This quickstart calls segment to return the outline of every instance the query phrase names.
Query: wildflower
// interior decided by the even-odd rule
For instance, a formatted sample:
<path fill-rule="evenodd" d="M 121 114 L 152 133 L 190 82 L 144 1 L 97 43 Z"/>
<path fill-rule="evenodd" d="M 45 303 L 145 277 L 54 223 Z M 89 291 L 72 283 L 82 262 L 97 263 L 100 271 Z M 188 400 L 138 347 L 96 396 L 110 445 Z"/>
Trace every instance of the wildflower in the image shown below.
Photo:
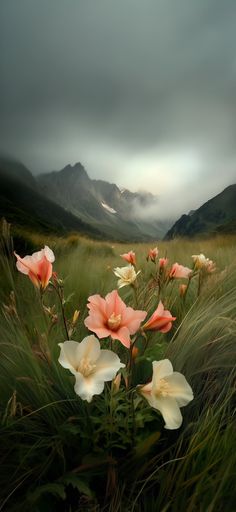
<path fill-rule="evenodd" d="M 112 389 L 114 393 L 118 392 L 120 388 L 121 380 L 121 373 L 119 373 L 119 375 L 118 373 L 114 379 L 113 378 L 112 385 Z"/>
<path fill-rule="evenodd" d="M 159 258 L 159 267 L 162 268 L 166 267 L 168 263 L 168 258 Z"/>
<path fill-rule="evenodd" d="M 164 306 L 160 300 L 158 307 L 152 315 L 142 327 L 143 330 L 150 330 L 159 331 L 163 333 L 165 333 L 169 331 L 172 327 L 172 322 L 177 318 L 172 316 L 169 310 L 164 310 Z"/>
<path fill-rule="evenodd" d="M 141 271 L 139 270 L 136 274 L 136 272 L 134 268 L 131 264 L 125 267 L 118 267 L 114 269 L 114 274 L 118 277 L 119 277 L 118 283 L 118 287 L 120 288 L 129 285 L 133 284 L 136 279 L 138 275 Z"/>
<path fill-rule="evenodd" d="M 75 310 L 73 316 L 72 321 L 72 323 L 74 326 L 77 322 L 80 314 L 80 311 L 79 310 Z"/>
<path fill-rule="evenodd" d="M 195 266 L 196 269 L 204 267 L 209 259 L 205 257 L 205 255 L 201 253 L 201 254 L 196 255 L 192 255 L 192 256 Z"/>
<path fill-rule="evenodd" d="M 185 378 L 180 372 L 173 372 L 173 368 L 171 362 L 167 359 L 159 361 L 155 361 L 152 363 L 153 367 L 153 374 L 151 382 L 143 386 L 139 386 L 139 391 L 146 399 L 149 402 L 150 406 L 160 411 L 164 419 L 166 429 L 176 429 L 180 427 L 183 419 L 179 408 L 185 406 L 193 399 L 193 391 Z"/>
<path fill-rule="evenodd" d="M 16 266 L 18 270 L 22 273 L 27 275 L 35 286 L 44 290 L 48 285 L 50 279 L 52 275 L 52 263 L 54 262 L 55 258 L 53 251 L 47 246 L 45 246 L 44 249 L 34 253 L 30 256 L 28 255 L 23 258 L 18 255 L 14 253 L 17 259 Z"/>
<path fill-rule="evenodd" d="M 193 261 L 194 261 L 195 269 L 204 269 L 208 272 L 210 273 L 215 271 L 215 263 L 211 260 L 210 259 L 205 257 L 205 255 L 201 253 L 202 254 L 196 255 L 192 255 Z"/>
<path fill-rule="evenodd" d="M 181 297 L 185 297 L 184 296 L 186 293 L 188 286 L 185 284 L 181 284 L 179 287 L 179 293 Z"/>
<path fill-rule="evenodd" d="M 136 264 L 136 257 L 135 252 L 131 251 L 127 252 L 129 253 L 125 253 L 121 255 L 120 256 L 129 263 L 135 266 Z"/>
<path fill-rule="evenodd" d="M 192 273 L 192 270 L 187 267 L 182 266 L 177 263 L 174 263 L 171 268 L 169 272 L 169 275 L 170 279 L 175 278 L 189 278 Z"/>
<path fill-rule="evenodd" d="M 132 354 L 132 358 L 133 360 L 137 358 L 139 354 L 139 351 L 138 347 L 134 346 L 133 345 Z"/>
<path fill-rule="evenodd" d="M 88 300 L 89 315 L 84 322 L 87 328 L 92 331 L 101 339 L 109 336 L 113 339 L 119 340 L 125 347 L 129 348 L 131 343 L 130 336 L 137 332 L 141 323 L 145 318 L 147 313 L 145 311 L 135 310 L 130 307 L 127 307 L 118 294 L 117 290 L 113 290 L 112 292 L 106 295 L 105 299 L 98 295 L 90 296 Z"/>
<path fill-rule="evenodd" d="M 149 249 L 148 254 L 146 260 L 147 258 L 147 262 L 150 258 L 151 261 L 155 263 L 159 251 L 158 250 L 156 246 L 155 248 L 151 249 Z"/>
<path fill-rule="evenodd" d="M 69 369 L 71 373 L 75 376 L 75 384 L 74 388 L 75 392 L 83 400 L 91 401 L 93 396 L 96 395 L 101 394 L 104 388 L 104 383 L 113 379 L 120 368 L 124 368 L 125 366 L 114 352 L 109 350 L 102 350 L 100 347 L 100 343 L 94 335 L 90 335 L 81 342 L 72 341 L 66 341 L 63 343 L 59 343 L 61 350 L 58 361 L 64 368 Z"/>

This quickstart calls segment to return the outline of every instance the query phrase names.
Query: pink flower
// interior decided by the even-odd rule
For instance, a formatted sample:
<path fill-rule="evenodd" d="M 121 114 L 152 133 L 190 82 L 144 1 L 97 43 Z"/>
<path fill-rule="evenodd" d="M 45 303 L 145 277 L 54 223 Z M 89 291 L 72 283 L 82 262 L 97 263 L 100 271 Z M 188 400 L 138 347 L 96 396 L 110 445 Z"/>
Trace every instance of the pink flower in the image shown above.
<path fill-rule="evenodd" d="M 159 267 L 162 268 L 166 267 L 168 263 L 168 258 L 159 258 Z"/>
<path fill-rule="evenodd" d="M 130 336 L 136 333 L 138 330 L 142 321 L 146 318 L 147 313 L 144 311 L 134 310 L 130 307 L 127 307 L 118 294 L 117 290 L 113 290 L 112 292 L 106 295 L 105 299 L 98 295 L 90 296 L 88 300 L 89 315 L 84 322 L 87 328 L 96 334 L 101 339 L 110 336 L 114 339 L 118 339 L 125 347 L 129 348 L 131 343 Z"/>
<path fill-rule="evenodd" d="M 120 256 L 129 263 L 135 266 L 136 264 L 136 257 L 135 252 L 131 251 L 127 252 L 129 253 L 125 253 L 121 255 Z"/>
<path fill-rule="evenodd" d="M 143 330 L 150 330 L 159 331 L 163 333 L 165 333 L 169 331 L 172 327 L 172 322 L 177 318 L 172 316 L 169 310 L 164 310 L 164 306 L 160 300 L 158 307 L 157 308 L 149 319 L 142 327 Z"/>
<path fill-rule="evenodd" d="M 192 272 L 192 270 L 187 267 L 182 266 L 177 263 L 173 263 L 172 267 L 169 272 L 169 276 L 171 279 L 174 278 L 189 278 L 189 277 Z"/>
<path fill-rule="evenodd" d="M 158 250 L 156 246 L 155 248 L 151 249 L 149 249 L 147 257 L 147 262 L 150 258 L 151 261 L 155 263 L 159 251 Z"/>
<path fill-rule="evenodd" d="M 19 271 L 24 274 L 28 276 L 34 285 L 38 288 L 45 289 L 47 286 L 52 275 L 52 263 L 54 262 L 55 258 L 53 251 L 47 246 L 45 246 L 44 249 L 34 253 L 30 256 L 28 255 L 22 258 L 18 255 L 14 253 L 17 259 L 16 266 Z"/>

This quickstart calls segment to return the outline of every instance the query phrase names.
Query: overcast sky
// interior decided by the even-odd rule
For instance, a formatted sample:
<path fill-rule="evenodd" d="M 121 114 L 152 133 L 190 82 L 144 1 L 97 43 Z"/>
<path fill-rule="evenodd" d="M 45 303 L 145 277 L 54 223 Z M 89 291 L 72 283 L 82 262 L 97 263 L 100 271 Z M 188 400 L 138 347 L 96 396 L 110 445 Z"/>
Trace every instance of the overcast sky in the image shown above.
<path fill-rule="evenodd" d="M 13 155 L 21 160 L 35 173 L 59 169 L 69 163 L 82 162 L 91 177 L 104 179 L 133 190 L 145 189 L 159 195 L 161 208 L 176 215 L 195 208 L 230 184 L 236 182 L 236 0 L 0 0 L 0 151 Z"/>

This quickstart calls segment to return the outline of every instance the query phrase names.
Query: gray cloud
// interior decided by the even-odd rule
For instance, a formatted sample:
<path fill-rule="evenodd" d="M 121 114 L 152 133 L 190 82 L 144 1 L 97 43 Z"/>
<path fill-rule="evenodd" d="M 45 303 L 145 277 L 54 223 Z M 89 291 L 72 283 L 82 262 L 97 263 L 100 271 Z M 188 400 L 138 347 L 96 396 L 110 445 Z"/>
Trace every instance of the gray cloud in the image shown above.
<path fill-rule="evenodd" d="M 0 89 L 1 107 L 0 124 L 1 136 L 0 149 L 18 156 L 36 172 L 63 167 L 67 163 L 82 160 L 91 176 L 114 181 L 131 189 L 144 188 L 160 195 L 161 205 L 168 201 L 176 215 L 199 204 L 235 180 L 236 143 L 236 81 L 235 32 L 236 4 L 234 0 L 121 0 L 85 0 L 2 0 L 0 8 L 1 68 Z"/>

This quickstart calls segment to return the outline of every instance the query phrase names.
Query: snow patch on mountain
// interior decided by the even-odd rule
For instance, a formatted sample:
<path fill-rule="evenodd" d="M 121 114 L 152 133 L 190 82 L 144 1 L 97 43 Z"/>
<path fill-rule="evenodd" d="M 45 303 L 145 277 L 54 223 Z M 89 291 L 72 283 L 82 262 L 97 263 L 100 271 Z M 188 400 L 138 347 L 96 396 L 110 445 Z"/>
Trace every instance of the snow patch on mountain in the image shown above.
<path fill-rule="evenodd" d="M 101 202 L 101 204 L 105 210 L 109 211 L 111 213 L 115 214 L 117 213 L 116 210 L 115 210 L 108 205 L 104 202 Z"/>
<path fill-rule="evenodd" d="M 122 195 L 126 190 L 124 187 L 120 187 L 118 184 L 117 187 L 119 190 Z"/>

